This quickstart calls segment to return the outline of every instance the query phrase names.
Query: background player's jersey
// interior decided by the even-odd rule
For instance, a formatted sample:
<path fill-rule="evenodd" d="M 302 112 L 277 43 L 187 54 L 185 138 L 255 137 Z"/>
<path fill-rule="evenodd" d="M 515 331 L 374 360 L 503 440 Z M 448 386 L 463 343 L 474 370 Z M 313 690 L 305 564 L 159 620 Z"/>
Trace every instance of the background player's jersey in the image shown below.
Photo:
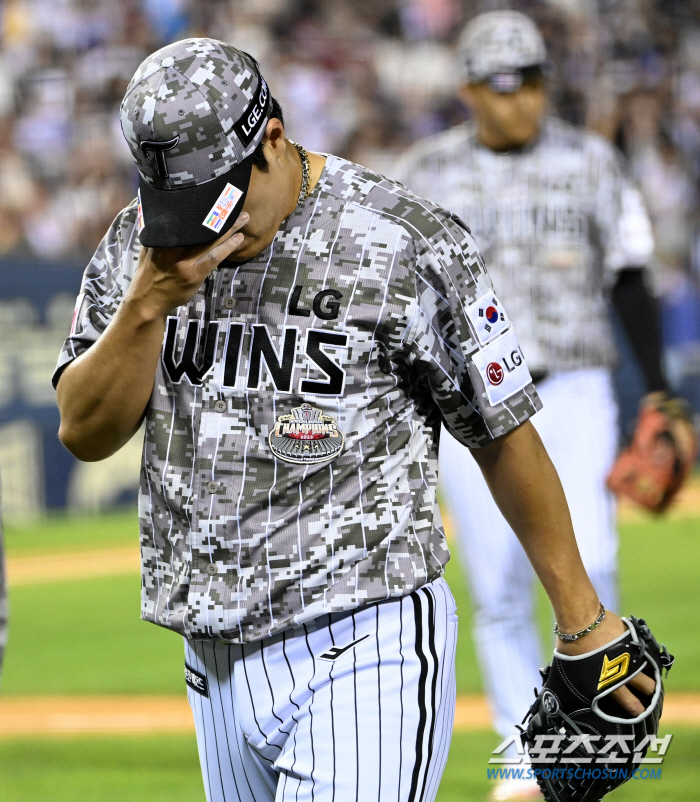
<path fill-rule="evenodd" d="M 630 266 L 641 267 L 648 263 L 653 246 L 649 222 L 638 192 L 625 179 L 615 150 L 600 137 L 551 118 L 544 121 L 539 140 L 519 151 L 496 153 L 478 143 L 473 124 L 463 125 L 423 141 L 406 154 L 398 169 L 400 178 L 416 194 L 430 198 L 461 217 L 473 231 L 496 289 L 506 304 L 531 370 L 550 372 L 614 364 L 615 355 L 606 296 L 617 270 Z"/>
<path fill-rule="evenodd" d="M 408 593 L 440 575 L 449 557 L 436 504 L 437 432 L 441 419 L 462 443 L 476 448 L 525 421 L 540 405 L 508 318 L 494 294 L 471 236 L 447 212 L 412 196 L 404 187 L 330 155 L 315 191 L 283 223 L 270 247 L 249 263 L 225 264 L 211 274 L 193 300 L 170 315 L 147 417 L 139 511 L 143 574 L 142 617 L 191 637 L 252 641 L 329 613 Z M 116 311 L 138 264 L 137 209 L 133 204 L 118 216 L 86 271 L 72 329 L 59 359 L 57 374 L 96 341 Z"/>

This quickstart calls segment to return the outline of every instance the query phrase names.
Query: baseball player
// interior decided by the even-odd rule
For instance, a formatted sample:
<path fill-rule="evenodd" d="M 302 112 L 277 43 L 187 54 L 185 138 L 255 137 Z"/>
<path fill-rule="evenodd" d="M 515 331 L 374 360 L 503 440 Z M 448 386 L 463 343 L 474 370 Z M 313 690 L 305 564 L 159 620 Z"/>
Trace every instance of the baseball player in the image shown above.
<path fill-rule="evenodd" d="M 610 319 L 610 300 L 618 312 L 642 366 L 650 392 L 667 390 L 660 366 L 660 337 L 654 302 L 646 288 L 643 269 L 652 252 L 651 229 L 638 193 L 626 180 L 616 151 L 603 139 L 546 115 L 547 55 L 541 34 L 529 17 L 514 11 L 494 11 L 476 17 L 464 30 L 457 50 L 464 77 L 462 97 L 473 111 L 473 121 L 422 141 L 411 149 L 398 169 L 401 178 L 416 194 L 431 198 L 466 221 L 479 244 L 500 301 L 505 301 L 544 408 L 533 421 L 561 477 L 583 560 L 601 600 L 613 608 L 617 605 L 615 503 L 604 484 L 617 448 L 617 411 L 610 374 L 616 358 Z M 474 460 L 460 442 L 445 431 L 439 448 L 442 485 L 453 519 L 475 604 L 475 641 L 498 732 L 511 735 L 539 682 L 540 653 L 533 611 L 533 571 L 507 520 L 500 514 Z M 505 781 L 495 791 L 495 799 L 539 798 L 536 781 Z M 499 327 L 504 310 L 494 302 L 484 310 L 484 325 Z"/>
<path fill-rule="evenodd" d="M 494 302 L 491 284 L 469 232 L 449 213 L 412 195 L 400 185 L 335 156 L 309 153 L 285 137 L 282 113 L 252 57 L 220 41 L 192 38 L 167 46 L 144 61 L 129 85 L 121 110 L 122 127 L 139 169 L 139 196 L 117 217 L 85 272 L 72 327 L 55 372 L 63 442 L 79 458 L 98 461 L 120 448 L 146 418 L 140 510 L 143 618 L 180 634 L 185 638 L 185 679 L 194 717 L 207 799 L 211 802 L 433 800 L 447 756 L 454 709 L 455 606 L 442 574 L 448 555 L 436 502 L 437 437 L 440 421 L 476 455 L 499 503 L 524 543 L 553 601 L 560 625 L 570 633 L 596 621 L 587 649 L 623 634 L 626 626 L 612 612 L 605 615 L 579 558 L 559 482 L 528 418 L 541 406 L 508 318 L 488 330 L 479 311 Z M 643 709 L 631 691 L 621 688 L 620 703 L 632 710 Z"/>

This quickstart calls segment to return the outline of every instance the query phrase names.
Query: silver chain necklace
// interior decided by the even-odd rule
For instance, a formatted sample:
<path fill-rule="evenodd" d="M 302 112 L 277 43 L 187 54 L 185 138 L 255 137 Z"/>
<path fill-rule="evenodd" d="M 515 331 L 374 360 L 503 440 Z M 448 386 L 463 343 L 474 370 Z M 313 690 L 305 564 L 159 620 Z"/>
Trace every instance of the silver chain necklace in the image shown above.
<path fill-rule="evenodd" d="M 293 140 L 289 140 L 295 147 L 299 153 L 301 159 L 302 171 L 302 181 L 297 204 L 298 205 L 306 200 L 309 194 L 310 176 L 310 165 L 307 153 L 302 146 Z"/>

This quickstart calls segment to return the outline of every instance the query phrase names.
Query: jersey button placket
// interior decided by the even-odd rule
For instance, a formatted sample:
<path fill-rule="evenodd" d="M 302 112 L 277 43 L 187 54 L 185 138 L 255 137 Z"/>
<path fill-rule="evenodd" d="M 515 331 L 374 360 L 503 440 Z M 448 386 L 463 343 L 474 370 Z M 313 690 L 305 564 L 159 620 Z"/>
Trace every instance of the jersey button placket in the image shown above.
<path fill-rule="evenodd" d="M 204 543 L 205 533 L 208 529 L 208 522 L 216 513 L 221 485 L 215 480 L 216 472 L 210 442 L 217 437 L 221 422 L 221 415 L 214 409 L 218 394 L 215 387 L 210 384 L 215 371 L 210 371 L 202 381 L 201 387 L 195 391 L 195 398 L 200 412 L 197 430 L 194 434 L 196 451 L 195 455 L 192 494 L 196 525 L 193 525 L 191 534 L 192 550 L 192 572 L 214 577 L 218 573 L 211 548 Z M 212 320 L 216 318 L 216 312 L 221 302 L 222 288 L 226 280 L 226 271 L 214 271 L 206 282 L 204 287 L 205 315 Z M 221 342 L 217 341 L 215 346 L 214 361 L 215 365 L 222 361 Z M 201 616 L 195 611 L 191 610 L 192 620 L 198 620 Z"/>

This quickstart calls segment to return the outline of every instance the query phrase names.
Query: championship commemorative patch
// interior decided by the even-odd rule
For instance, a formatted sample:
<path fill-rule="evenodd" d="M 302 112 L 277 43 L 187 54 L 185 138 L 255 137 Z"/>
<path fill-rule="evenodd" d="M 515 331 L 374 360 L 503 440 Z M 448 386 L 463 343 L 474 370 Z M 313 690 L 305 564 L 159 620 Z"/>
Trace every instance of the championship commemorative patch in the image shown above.
<path fill-rule="evenodd" d="M 185 662 L 184 670 L 186 685 L 201 695 L 208 698 L 209 696 L 208 685 L 207 678 L 192 668 Z"/>
<path fill-rule="evenodd" d="M 226 220 L 240 198 L 244 192 L 228 183 L 208 214 L 202 224 L 206 227 L 218 233 L 222 228 Z"/>
<path fill-rule="evenodd" d="M 335 419 L 331 416 L 323 414 L 321 410 L 306 403 L 291 410 L 291 414 L 279 416 L 275 425 L 268 438 L 270 447 L 274 455 L 287 462 L 299 464 L 323 463 L 334 459 L 342 450 L 344 443 L 344 435 L 339 428 Z"/>
<path fill-rule="evenodd" d="M 513 329 L 511 329 L 473 355 L 472 360 L 481 375 L 489 402 L 492 406 L 501 403 L 529 384 L 532 380 Z"/>
<path fill-rule="evenodd" d="M 467 308 L 467 315 L 474 329 L 480 344 L 485 345 L 507 329 L 510 325 L 510 321 L 494 292 L 483 296 Z"/>

